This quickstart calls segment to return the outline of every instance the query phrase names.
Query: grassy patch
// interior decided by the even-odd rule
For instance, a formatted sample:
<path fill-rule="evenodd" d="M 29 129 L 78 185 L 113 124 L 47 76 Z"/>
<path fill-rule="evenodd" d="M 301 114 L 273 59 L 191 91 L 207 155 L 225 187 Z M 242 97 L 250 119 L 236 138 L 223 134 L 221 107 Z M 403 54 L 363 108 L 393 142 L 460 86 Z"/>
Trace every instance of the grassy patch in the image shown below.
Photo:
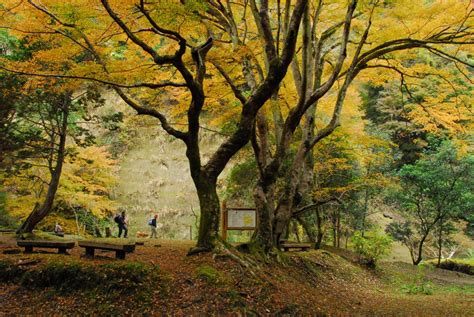
<path fill-rule="evenodd" d="M 416 281 L 412 283 L 403 284 L 400 289 L 405 293 L 412 295 L 422 294 L 425 295 L 432 295 L 434 291 L 434 289 L 433 284 L 429 281 L 423 280 L 419 280 L 421 281 Z"/>
<path fill-rule="evenodd" d="M 416 271 L 411 274 L 405 274 L 401 272 L 397 273 L 396 275 L 391 277 L 390 282 L 400 289 L 400 291 L 407 294 L 412 295 L 422 294 L 427 295 L 432 295 L 434 291 L 433 283 L 426 278 L 425 270 L 430 268 L 426 267 L 416 267 Z"/>
<path fill-rule="evenodd" d="M 319 277 L 322 273 L 322 265 L 317 263 L 312 259 L 309 257 L 302 255 L 301 258 L 302 264 L 303 262 L 304 267 L 309 274 L 315 276 L 315 277 Z"/>
<path fill-rule="evenodd" d="M 474 293 L 474 285 L 448 285 L 450 286 L 435 287 L 435 292 L 438 293 L 457 293 L 467 295 L 473 295 Z"/>
<path fill-rule="evenodd" d="M 391 288 L 393 287 L 396 292 L 401 292 L 407 294 L 414 295 L 419 294 L 430 295 L 434 293 L 435 287 L 433 283 L 427 278 L 426 271 L 429 270 L 433 270 L 433 268 L 428 266 L 420 266 L 402 265 L 392 266 L 387 263 L 385 267 L 381 267 L 377 274 Z"/>

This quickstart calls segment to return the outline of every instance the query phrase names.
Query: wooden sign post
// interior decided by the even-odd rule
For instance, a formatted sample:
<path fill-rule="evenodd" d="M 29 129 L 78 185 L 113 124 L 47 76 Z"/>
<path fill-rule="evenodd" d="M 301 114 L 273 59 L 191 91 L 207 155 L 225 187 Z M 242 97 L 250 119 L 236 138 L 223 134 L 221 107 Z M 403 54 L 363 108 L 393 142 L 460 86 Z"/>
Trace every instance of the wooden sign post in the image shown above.
<path fill-rule="evenodd" d="M 255 230 L 257 225 L 257 216 L 255 208 L 227 207 L 225 200 L 222 205 L 222 237 L 226 242 L 227 238 L 227 230 Z"/>

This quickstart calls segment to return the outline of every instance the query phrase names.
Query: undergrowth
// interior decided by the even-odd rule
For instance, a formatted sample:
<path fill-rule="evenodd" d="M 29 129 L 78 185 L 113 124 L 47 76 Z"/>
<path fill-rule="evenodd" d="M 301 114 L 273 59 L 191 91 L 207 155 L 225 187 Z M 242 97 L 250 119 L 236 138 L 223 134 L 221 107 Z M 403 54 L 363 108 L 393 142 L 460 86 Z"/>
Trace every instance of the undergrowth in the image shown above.
<path fill-rule="evenodd" d="M 424 272 L 425 268 L 420 268 L 419 271 L 408 280 L 407 283 L 401 285 L 402 292 L 412 295 L 422 294 L 425 295 L 432 295 L 434 291 L 434 287 L 432 282 L 426 279 L 426 276 Z"/>
<path fill-rule="evenodd" d="M 51 262 L 29 269 L 25 269 L 12 262 L 4 261 L 0 261 L 0 281 L 6 283 L 16 283 L 28 289 L 41 289 L 50 288 L 63 294 L 84 291 L 95 293 L 102 293 L 122 295 L 142 293 L 157 289 L 153 286 L 158 284 L 158 289 L 164 296 L 168 291 L 168 278 L 156 267 L 141 263 L 130 262 L 126 263 L 112 263 L 96 265 L 86 264 L 74 261 L 70 262 Z"/>

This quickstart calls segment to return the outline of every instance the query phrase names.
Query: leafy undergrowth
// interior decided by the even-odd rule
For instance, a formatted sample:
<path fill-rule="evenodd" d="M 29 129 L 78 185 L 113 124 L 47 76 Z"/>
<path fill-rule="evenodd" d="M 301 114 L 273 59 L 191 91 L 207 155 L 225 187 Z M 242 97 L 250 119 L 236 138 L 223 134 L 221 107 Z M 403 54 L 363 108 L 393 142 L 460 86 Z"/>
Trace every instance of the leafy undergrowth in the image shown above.
<path fill-rule="evenodd" d="M 458 277 L 455 272 L 439 273 L 444 270 L 435 269 L 422 271 L 417 281 L 412 278 L 420 269 L 395 263 L 387 264 L 376 270 L 369 270 L 331 252 L 324 250 L 305 252 L 293 252 L 281 254 L 280 262 L 263 263 L 247 268 L 229 257 L 206 254 L 187 257 L 186 252 L 192 244 L 188 242 L 158 241 L 139 246 L 123 261 L 115 260 L 113 252 L 97 252 L 98 256 L 92 260 L 82 257 L 83 249 L 75 247 L 68 256 L 48 253 L 0 255 L 0 314 L 12 315 L 25 314 L 39 315 L 56 314 L 69 315 L 86 314 L 109 315 L 195 315 L 199 314 L 226 315 L 232 314 L 251 315 L 420 315 L 439 315 L 474 314 L 474 279 L 466 275 Z M 408 283 L 423 283 L 430 280 L 430 296 L 418 290 L 409 291 Z"/>

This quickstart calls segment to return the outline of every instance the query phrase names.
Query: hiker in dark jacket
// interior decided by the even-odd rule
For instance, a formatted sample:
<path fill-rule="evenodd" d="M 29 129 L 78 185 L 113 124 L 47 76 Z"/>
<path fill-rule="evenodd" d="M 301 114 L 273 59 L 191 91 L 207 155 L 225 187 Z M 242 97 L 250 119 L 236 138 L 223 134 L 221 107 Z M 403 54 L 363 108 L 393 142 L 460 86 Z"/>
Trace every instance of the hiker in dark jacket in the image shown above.
<path fill-rule="evenodd" d="M 157 238 L 157 219 L 158 215 L 156 213 L 152 219 L 150 219 L 149 224 L 151 232 L 149 239 L 150 238 Z"/>
<path fill-rule="evenodd" d="M 121 215 L 118 215 L 116 218 L 116 222 L 118 226 L 119 231 L 118 236 L 120 238 L 122 234 L 123 231 L 124 233 L 124 238 L 127 238 L 128 232 L 128 230 L 127 225 L 128 221 L 126 217 L 125 211 L 122 211 Z"/>

